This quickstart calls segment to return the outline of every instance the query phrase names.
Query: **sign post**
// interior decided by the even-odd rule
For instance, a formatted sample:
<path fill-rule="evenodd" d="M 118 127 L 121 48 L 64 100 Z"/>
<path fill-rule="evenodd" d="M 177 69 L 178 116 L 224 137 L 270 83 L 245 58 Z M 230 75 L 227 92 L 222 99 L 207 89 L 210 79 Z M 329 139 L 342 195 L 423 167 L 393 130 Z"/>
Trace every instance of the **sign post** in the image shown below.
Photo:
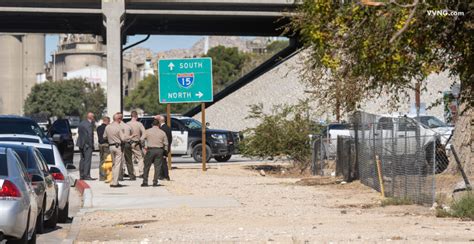
<path fill-rule="evenodd" d="M 167 125 L 171 130 L 171 104 L 167 104 L 166 108 L 167 118 Z M 173 170 L 172 169 L 172 158 L 171 149 L 171 145 L 169 145 L 169 149 L 171 150 L 168 150 L 167 161 L 169 171 Z"/>
<path fill-rule="evenodd" d="M 171 120 L 170 103 L 201 103 L 202 123 L 202 170 L 207 171 L 206 162 L 207 155 L 206 136 L 205 102 L 213 102 L 213 96 L 212 63 L 212 58 L 191 58 L 189 59 L 165 59 L 159 60 L 158 66 L 159 78 L 158 88 L 159 92 L 159 102 L 163 104 L 167 104 L 167 124 L 171 129 Z M 169 169 L 171 169 L 171 154 L 169 151 L 168 160 Z"/>
<path fill-rule="evenodd" d="M 201 108 L 202 126 L 202 169 L 203 171 L 207 171 L 207 155 L 206 136 L 206 127 L 205 108 L 205 103 L 201 103 Z"/>

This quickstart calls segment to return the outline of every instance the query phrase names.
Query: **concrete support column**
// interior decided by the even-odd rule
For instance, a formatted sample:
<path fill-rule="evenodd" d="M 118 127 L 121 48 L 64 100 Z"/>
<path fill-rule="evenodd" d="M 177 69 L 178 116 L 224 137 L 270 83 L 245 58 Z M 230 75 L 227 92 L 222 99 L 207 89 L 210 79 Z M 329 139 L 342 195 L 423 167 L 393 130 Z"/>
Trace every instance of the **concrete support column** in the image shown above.
<path fill-rule="evenodd" d="M 125 13 L 125 0 L 102 0 L 102 9 L 104 17 L 104 22 L 106 29 L 106 39 L 107 43 L 106 47 L 107 59 L 107 113 L 110 117 L 115 113 L 122 110 L 122 67 L 121 69 L 122 61 L 122 29 Z"/>

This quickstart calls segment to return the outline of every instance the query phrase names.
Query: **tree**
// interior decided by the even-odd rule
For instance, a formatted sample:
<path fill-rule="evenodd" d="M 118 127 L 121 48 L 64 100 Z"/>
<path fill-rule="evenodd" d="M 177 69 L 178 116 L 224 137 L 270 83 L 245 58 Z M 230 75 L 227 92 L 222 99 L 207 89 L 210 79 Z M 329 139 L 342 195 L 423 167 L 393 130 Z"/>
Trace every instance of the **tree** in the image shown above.
<path fill-rule="evenodd" d="M 292 26 L 310 50 L 310 56 L 306 63 L 307 67 L 304 79 L 313 86 L 316 97 L 331 104 L 342 106 L 345 111 L 353 111 L 362 100 L 375 96 L 392 96 L 394 104 L 401 98 L 400 94 L 423 90 L 426 85 L 426 77 L 433 73 L 449 70 L 453 76 L 459 76 L 461 81 L 461 99 L 473 106 L 474 66 L 473 52 L 474 38 L 473 32 L 474 26 L 473 15 L 474 3 L 459 1 L 399 1 L 393 0 L 380 2 L 368 0 L 354 1 L 337 1 L 305 0 L 299 10 L 300 14 L 293 18 Z M 433 16 L 431 11 L 442 11 L 457 16 Z"/>
<path fill-rule="evenodd" d="M 212 58 L 213 62 L 213 78 L 214 92 L 217 92 L 223 89 L 230 84 L 230 82 L 236 81 L 242 75 L 241 71 L 244 66 L 245 62 L 249 60 L 249 56 L 239 51 L 238 48 L 234 47 L 231 48 L 222 46 L 217 46 L 212 48 L 208 50 L 207 56 Z"/>
<path fill-rule="evenodd" d="M 51 81 L 35 85 L 25 102 L 25 114 L 31 115 L 36 114 L 42 114 L 48 117 L 55 116 L 59 117 L 70 116 L 82 116 L 89 111 L 93 112 L 97 117 L 102 115 L 106 105 L 106 101 L 104 92 L 100 85 L 89 83 L 82 79 L 71 79 L 73 80 Z"/>

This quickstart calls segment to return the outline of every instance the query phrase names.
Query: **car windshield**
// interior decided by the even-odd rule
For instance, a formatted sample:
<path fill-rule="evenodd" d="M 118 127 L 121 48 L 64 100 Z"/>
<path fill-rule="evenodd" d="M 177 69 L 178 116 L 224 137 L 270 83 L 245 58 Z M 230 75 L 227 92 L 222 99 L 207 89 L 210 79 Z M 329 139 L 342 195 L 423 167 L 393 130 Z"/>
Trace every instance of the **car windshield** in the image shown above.
<path fill-rule="evenodd" d="M 52 148 L 38 148 L 38 149 L 41 153 L 43 157 L 48 165 L 55 165 L 54 153 Z"/>
<path fill-rule="evenodd" d="M 4 152 L 3 155 L 0 151 L 0 175 L 4 176 L 8 176 L 7 159 L 6 155 Z"/>
<path fill-rule="evenodd" d="M 345 130 L 349 129 L 349 125 L 347 124 L 332 124 L 328 125 L 329 129 L 330 130 Z"/>
<path fill-rule="evenodd" d="M 39 136 L 40 138 L 44 138 L 45 136 L 41 128 L 35 123 L 31 121 L 17 120 L 0 120 L 0 134 L 24 134 L 28 135 Z"/>
<path fill-rule="evenodd" d="M 447 127 L 447 125 L 443 122 L 437 118 L 433 116 L 423 116 L 419 118 L 421 123 L 429 128 Z"/>
<path fill-rule="evenodd" d="M 202 128 L 202 124 L 198 121 L 193 119 L 181 119 L 181 122 L 188 128 L 193 130 L 197 129 L 201 129 Z"/>

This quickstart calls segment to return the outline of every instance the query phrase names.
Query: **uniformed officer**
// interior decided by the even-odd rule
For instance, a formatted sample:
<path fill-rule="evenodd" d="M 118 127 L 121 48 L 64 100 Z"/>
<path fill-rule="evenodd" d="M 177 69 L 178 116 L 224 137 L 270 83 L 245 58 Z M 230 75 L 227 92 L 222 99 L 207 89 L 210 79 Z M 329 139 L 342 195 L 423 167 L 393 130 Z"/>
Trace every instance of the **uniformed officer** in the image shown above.
<path fill-rule="evenodd" d="M 145 133 L 145 129 L 142 123 L 138 122 L 138 115 L 136 111 L 131 111 L 131 120 L 127 124 L 131 129 L 130 143 L 125 148 L 125 159 L 128 165 L 133 165 L 134 161 L 138 162 L 138 173 L 139 177 L 143 175 L 143 170 L 144 166 L 143 159 L 142 143 Z"/>
<path fill-rule="evenodd" d="M 122 121 L 121 120 L 120 125 L 122 128 L 124 134 L 124 138 L 122 148 L 122 152 L 124 155 L 122 155 L 122 160 L 124 161 L 123 166 L 124 166 L 119 180 L 123 180 L 123 172 L 125 171 L 125 167 L 127 169 L 129 178 L 133 181 L 136 180 L 136 176 L 135 176 L 133 163 L 132 160 L 128 161 L 125 155 L 126 154 L 127 150 L 131 150 L 131 141 L 132 129 L 129 125 Z M 123 119 L 123 115 L 121 113 L 122 117 Z"/>
<path fill-rule="evenodd" d="M 104 137 L 107 140 L 109 145 L 113 163 L 112 170 L 112 181 L 109 187 L 119 187 L 123 186 L 119 184 L 119 178 L 121 173 L 123 161 L 122 156 L 122 144 L 125 139 L 125 135 L 124 135 L 122 126 L 120 124 L 122 121 L 122 116 L 120 113 L 116 113 L 113 117 L 114 122 L 110 124 L 105 128 Z"/>
<path fill-rule="evenodd" d="M 106 126 L 110 123 L 110 118 L 106 116 L 102 118 L 102 124 L 96 129 L 98 138 L 99 146 L 100 157 L 99 174 L 99 179 L 102 181 L 106 180 L 105 179 L 105 173 L 102 167 L 105 161 L 108 154 L 110 154 L 108 141 L 103 137 L 105 130 Z"/>
<path fill-rule="evenodd" d="M 158 186 L 158 178 L 162 167 L 161 165 L 163 162 L 163 155 L 165 154 L 168 147 L 168 142 L 167 137 L 164 131 L 159 128 L 159 121 L 155 120 L 153 122 L 153 127 L 147 130 L 146 129 L 144 140 L 145 138 L 147 148 L 147 152 L 145 156 L 145 161 L 143 177 L 143 182 L 141 186 L 144 187 L 148 186 L 148 175 L 152 164 L 154 165 L 154 169 L 153 186 Z"/>

